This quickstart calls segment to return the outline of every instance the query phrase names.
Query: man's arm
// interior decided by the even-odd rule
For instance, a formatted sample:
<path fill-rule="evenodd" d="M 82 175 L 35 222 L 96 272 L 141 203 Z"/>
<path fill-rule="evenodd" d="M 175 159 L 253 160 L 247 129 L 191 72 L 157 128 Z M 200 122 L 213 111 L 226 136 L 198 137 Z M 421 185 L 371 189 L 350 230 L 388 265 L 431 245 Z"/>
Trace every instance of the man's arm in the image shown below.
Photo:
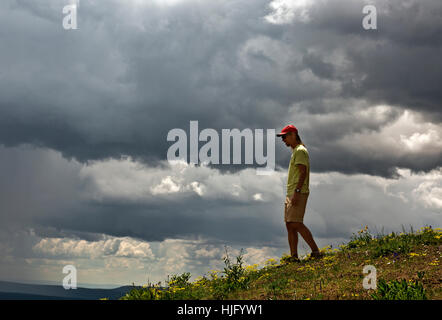
<path fill-rule="evenodd" d="M 306 177 L 306 173 L 307 169 L 306 165 L 300 164 L 295 165 L 298 167 L 300 171 L 300 175 L 299 180 L 297 184 L 296 189 L 301 189 L 302 186 Z M 295 205 L 298 199 L 298 193 L 296 192 L 294 192 L 292 197 L 291 199 L 292 205 Z"/>
<path fill-rule="evenodd" d="M 307 171 L 307 167 L 305 165 L 301 164 L 297 164 L 296 166 L 297 166 L 300 172 L 300 175 L 298 183 L 296 187 L 296 189 L 301 189 L 303 184 L 306 177 Z"/>

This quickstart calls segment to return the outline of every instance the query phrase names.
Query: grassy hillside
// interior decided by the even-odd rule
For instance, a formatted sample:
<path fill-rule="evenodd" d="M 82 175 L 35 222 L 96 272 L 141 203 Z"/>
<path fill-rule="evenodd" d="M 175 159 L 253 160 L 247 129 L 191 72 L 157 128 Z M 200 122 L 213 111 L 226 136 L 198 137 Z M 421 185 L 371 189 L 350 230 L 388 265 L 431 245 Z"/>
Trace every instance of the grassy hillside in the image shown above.
<path fill-rule="evenodd" d="M 440 229 L 426 227 L 416 232 L 412 231 L 385 235 L 381 234 L 373 235 L 366 228 L 355 234 L 347 244 L 334 248 L 327 247 L 321 250 L 325 255 L 320 259 L 313 259 L 308 256 L 303 258 L 300 262 L 289 262 L 286 254 L 278 261 L 271 259 L 262 267 L 257 265 L 243 266 L 242 253 L 232 262 L 227 254 L 224 259 L 225 265 L 224 270 L 214 270 L 190 283 L 190 273 L 172 276 L 165 288 L 149 285 L 142 288 L 134 288 L 120 300 L 145 299 L 304 299 L 442 299 L 442 273 L 440 264 L 442 248 L 442 234 Z M 365 265 L 375 266 L 377 274 L 377 289 L 363 289 L 363 279 L 367 274 L 362 273 Z"/>

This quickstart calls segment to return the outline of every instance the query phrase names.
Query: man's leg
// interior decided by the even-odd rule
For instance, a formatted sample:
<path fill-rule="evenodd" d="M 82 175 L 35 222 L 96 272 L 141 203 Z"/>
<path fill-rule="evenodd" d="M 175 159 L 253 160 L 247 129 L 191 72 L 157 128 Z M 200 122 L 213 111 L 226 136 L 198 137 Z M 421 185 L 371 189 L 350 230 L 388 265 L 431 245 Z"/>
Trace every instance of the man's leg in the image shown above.
<path fill-rule="evenodd" d="M 313 252 L 319 252 L 319 249 L 313 238 L 312 234 L 310 231 L 303 223 L 299 222 L 293 222 L 290 224 L 293 224 L 293 228 L 298 232 L 300 233 L 303 238 L 310 247 Z"/>
<path fill-rule="evenodd" d="M 298 257 L 297 249 L 298 241 L 298 234 L 297 230 L 293 227 L 293 222 L 286 222 L 286 226 L 288 234 L 288 239 L 291 255 L 293 257 Z"/>

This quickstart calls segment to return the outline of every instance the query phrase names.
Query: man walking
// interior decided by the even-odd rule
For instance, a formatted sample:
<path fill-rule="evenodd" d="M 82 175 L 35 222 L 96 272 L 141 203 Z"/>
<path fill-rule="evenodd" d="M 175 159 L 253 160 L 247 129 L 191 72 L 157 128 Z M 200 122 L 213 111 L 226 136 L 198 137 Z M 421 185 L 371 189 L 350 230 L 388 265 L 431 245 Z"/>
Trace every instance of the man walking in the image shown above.
<path fill-rule="evenodd" d="M 309 229 L 304 225 L 303 220 L 309 193 L 309 177 L 310 171 L 309 156 L 308 152 L 299 135 L 297 128 L 292 125 L 286 125 L 277 136 L 282 137 L 282 141 L 288 146 L 292 147 L 292 154 L 289 166 L 288 173 L 287 190 L 284 211 L 284 219 L 288 233 L 288 238 L 291 255 L 290 261 L 299 261 L 297 249 L 298 239 L 298 232 L 312 249 L 311 257 L 320 257 L 321 254 L 317 246 Z"/>

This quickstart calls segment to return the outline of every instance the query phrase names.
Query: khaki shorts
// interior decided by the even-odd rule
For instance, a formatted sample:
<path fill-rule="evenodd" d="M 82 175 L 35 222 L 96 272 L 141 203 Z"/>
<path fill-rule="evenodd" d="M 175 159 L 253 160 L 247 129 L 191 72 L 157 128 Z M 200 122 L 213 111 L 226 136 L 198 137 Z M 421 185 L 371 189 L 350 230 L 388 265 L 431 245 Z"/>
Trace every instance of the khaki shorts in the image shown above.
<path fill-rule="evenodd" d="M 298 200 L 294 206 L 292 204 L 289 197 L 286 196 L 285 204 L 284 205 L 284 221 L 287 222 L 303 222 L 307 201 L 309 194 L 310 193 L 299 193 L 298 198 Z"/>

